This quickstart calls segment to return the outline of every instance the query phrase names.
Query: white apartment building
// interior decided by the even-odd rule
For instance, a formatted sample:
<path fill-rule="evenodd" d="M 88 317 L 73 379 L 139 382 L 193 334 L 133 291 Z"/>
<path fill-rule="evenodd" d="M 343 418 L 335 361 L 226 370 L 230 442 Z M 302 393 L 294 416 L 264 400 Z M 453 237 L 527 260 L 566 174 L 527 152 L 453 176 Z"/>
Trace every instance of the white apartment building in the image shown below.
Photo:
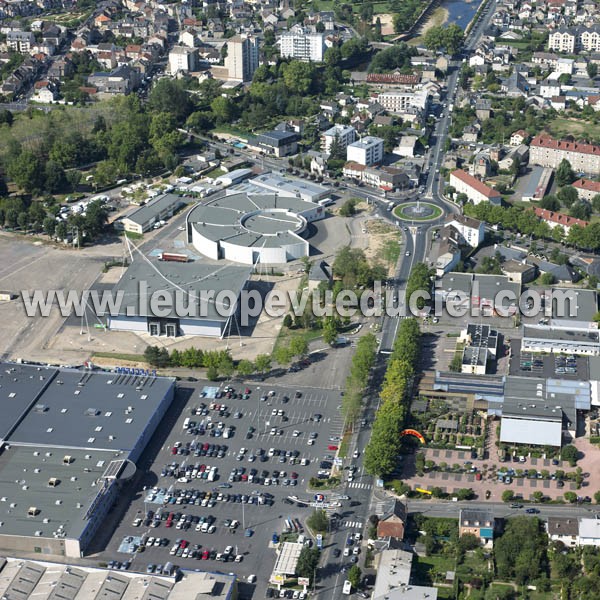
<path fill-rule="evenodd" d="M 35 38 L 33 33 L 31 32 L 16 30 L 7 32 L 6 41 L 8 48 L 16 52 L 23 53 L 29 52 L 35 43 Z"/>
<path fill-rule="evenodd" d="M 337 124 L 323 133 L 322 142 L 323 151 L 326 153 L 330 153 L 331 146 L 334 140 L 337 136 L 342 147 L 345 148 L 350 144 L 356 140 L 356 130 L 352 126 Z"/>
<path fill-rule="evenodd" d="M 548 39 L 548 45 L 549 49 L 559 52 L 570 53 L 572 54 L 580 51 L 595 52 L 600 51 L 600 25 L 596 24 L 591 27 L 562 27 L 551 33 Z"/>
<path fill-rule="evenodd" d="M 228 69 L 228 75 L 230 79 L 244 82 L 251 81 L 254 74 L 259 65 L 259 48 L 258 39 L 248 36 L 242 36 L 238 35 L 227 40 L 227 55 L 224 62 L 225 67 Z"/>
<path fill-rule="evenodd" d="M 347 160 L 355 162 L 361 165 L 370 166 L 378 164 L 383 160 L 384 150 L 384 142 L 382 138 L 371 136 L 367 136 L 352 143 L 347 146 Z"/>
<path fill-rule="evenodd" d="M 179 72 L 184 72 L 195 71 L 197 67 L 197 50 L 186 46 L 174 46 L 169 53 L 168 57 L 169 63 L 169 72 L 174 75 Z"/>
<path fill-rule="evenodd" d="M 418 108 L 422 110 L 426 110 L 428 102 L 428 94 L 426 90 L 412 91 L 394 90 L 379 94 L 377 100 L 382 107 L 391 112 L 402 112 L 412 107 Z"/>
<path fill-rule="evenodd" d="M 596 175 L 600 175 L 600 147 L 592 144 L 582 144 L 575 142 L 556 140 L 547 135 L 538 135 L 530 142 L 530 164 L 534 164 L 555 169 L 559 166 L 560 162 L 564 159 L 568 160 L 574 171 Z"/>
<path fill-rule="evenodd" d="M 485 233 L 485 222 L 463 215 L 454 215 L 452 219 L 445 224 L 448 226 L 452 226 L 461 237 L 461 241 L 476 249 L 484 241 Z"/>
<path fill-rule="evenodd" d="M 464 193 L 470 201 L 476 204 L 483 202 L 489 202 L 500 206 L 502 198 L 500 193 L 486 185 L 483 182 L 462 170 L 458 169 L 450 174 L 449 184 L 455 188 L 458 194 Z"/>
<path fill-rule="evenodd" d="M 283 58 L 291 58 L 307 62 L 322 62 L 326 48 L 325 43 L 325 34 L 321 33 L 313 32 L 307 28 L 297 25 L 289 31 L 282 34 L 279 38 L 280 53 Z"/>

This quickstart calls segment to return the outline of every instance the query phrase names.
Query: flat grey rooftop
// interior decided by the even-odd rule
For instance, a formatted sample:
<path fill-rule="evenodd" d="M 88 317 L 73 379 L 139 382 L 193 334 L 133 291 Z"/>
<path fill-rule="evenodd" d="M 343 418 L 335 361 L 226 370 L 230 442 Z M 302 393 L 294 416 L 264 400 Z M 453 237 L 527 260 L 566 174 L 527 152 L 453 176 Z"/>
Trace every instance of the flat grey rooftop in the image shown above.
<path fill-rule="evenodd" d="M 588 344 L 599 344 L 600 332 L 597 330 L 582 330 L 562 329 L 546 327 L 529 326 L 525 326 L 523 337 L 544 340 L 557 340 L 575 344 L 579 343 Z"/>
<path fill-rule="evenodd" d="M 309 196 L 311 200 L 320 198 L 329 193 L 329 189 L 318 184 L 299 179 L 293 179 L 270 172 L 257 176 L 250 181 L 255 185 L 283 195 L 300 198 Z"/>
<path fill-rule="evenodd" d="M 6 439 L 15 426 L 25 415 L 34 404 L 40 394 L 57 372 L 57 368 L 9 363 L 0 363 L 0 415 L 0 442 Z"/>
<path fill-rule="evenodd" d="M 216 310 L 214 297 L 222 291 L 229 291 L 239 295 L 252 271 L 249 267 L 204 264 L 200 262 L 184 263 L 138 259 L 133 262 L 113 289 L 113 294 L 122 293 L 124 297 L 118 314 L 130 316 L 153 317 L 149 299 L 157 292 L 166 292 L 172 300 L 170 316 L 176 317 L 176 295 L 181 296 L 184 307 L 189 303 L 197 305 L 199 318 L 223 321 L 227 319 Z M 146 289 L 145 298 L 139 298 L 142 287 Z M 227 306 L 221 303 L 222 312 L 226 312 Z M 208 292 L 214 292 L 213 300 L 209 298 Z"/>
<path fill-rule="evenodd" d="M 575 320 L 593 322 L 594 317 L 598 310 L 597 294 L 594 290 L 554 288 L 552 290 L 552 294 L 565 293 L 574 293 L 574 309 L 575 315 L 570 317 L 569 313 L 573 309 L 569 306 L 569 302 L 566 302 L 567 315 L 557 315 L 557 307 L 558 303 L 554 300 L 552 310 L 552 318 L 555 320 Z"/>
<path fill-rule="evenodd" d="M 156 198 L 139 208 L 130 213 L 125 217 L 141 225 L 147 222 L 158 215 L 163 211 L 184 204 L 184 202 L 181 197 L 173 194 L 165 194 Z"/>
<path fill-rule="evenodd" d="M 533 418 L 552 421 L 562 421 L 562 404 L 556 398 L 552 398 L 548 393 L 546 380 L 542 378 L 507 376 L 505 386 L 505 392 L 502 412 L 502 416 L 517 416 L 523 418 Z"/>
<path fill-rule="evenodd" d="M 12 445 L 0 452 L 0 535 L 33 536 L 52 537 L 61 525 L 67 537 L 79 536 L 85 524 L 84 516 L 101 488 L 95 483 L 103 474 L 110 461 L 117 458 L 126 458 L 126 454 L 94 450 L 78 450 L 50 447 L 36 449 Z M 54 487 L 48 485 L 50 478 L 57 478 L 60 482 Z M 28 516 L 28 510 L 35 506 L 39 512 L 34 516 Z M 65 455 L 71 456 L 72 462 L 68 465 L 62 463 Z"/>
<path fill-rule="evenodd" d="M 13 444 L 25 444 L 35 446 L 61 446 L 67 448 L 88 448 L 130 451 L 136 444 L 154 413 L 174 383 L 173 378 L 135 376 L 112 373 L 62 370 L 55 371 L 55 375 L 33 408 L 26 415 L 8 439 Z"/>

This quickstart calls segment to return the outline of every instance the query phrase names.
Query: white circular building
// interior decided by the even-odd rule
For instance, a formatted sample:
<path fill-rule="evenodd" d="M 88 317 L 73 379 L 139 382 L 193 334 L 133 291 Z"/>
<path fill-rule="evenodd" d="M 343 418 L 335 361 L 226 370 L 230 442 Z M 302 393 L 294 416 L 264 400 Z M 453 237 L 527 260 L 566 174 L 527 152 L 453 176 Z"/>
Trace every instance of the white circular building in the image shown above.
<path fill-rule="evenodd" d="M 322 206 L 296 197 L 288 197 L 275 194 L 258 194 L 237 193 L 221 197 L 205 204 L 199 204 L 190 210 L 187 217 L 188 241 L 203 255 L 216 260 L 223 259 L 238 263 L 251 265 L 257 263 L 280 264 L 309 255 L 309 244 L 304 237 L 309 223 L 323 218 L 324 210 Z"/>

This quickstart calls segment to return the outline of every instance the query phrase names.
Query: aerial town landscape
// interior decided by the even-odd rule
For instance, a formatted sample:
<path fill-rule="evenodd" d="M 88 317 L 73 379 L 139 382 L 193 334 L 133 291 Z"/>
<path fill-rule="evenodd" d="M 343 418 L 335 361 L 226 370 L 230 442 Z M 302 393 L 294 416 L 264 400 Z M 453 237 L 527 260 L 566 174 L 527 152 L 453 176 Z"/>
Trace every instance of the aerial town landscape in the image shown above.
<path fill-rule="evenodd" d="M 600 600 L 600 1 L 587 0 L 0 0 L 0 599 L 5 600 L 255 600 L 259 598 L 411 600 Z"/>

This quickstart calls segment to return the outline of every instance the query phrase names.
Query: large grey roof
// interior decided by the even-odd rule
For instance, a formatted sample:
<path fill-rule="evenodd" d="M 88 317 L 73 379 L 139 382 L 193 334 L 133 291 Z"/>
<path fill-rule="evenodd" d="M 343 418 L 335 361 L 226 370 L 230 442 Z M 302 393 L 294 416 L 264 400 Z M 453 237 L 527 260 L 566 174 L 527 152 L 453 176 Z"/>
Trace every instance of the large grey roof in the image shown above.
<path fill-rule="evenodd" d="M 78 538 L 85 525 L 85 514 L 101 488 L 96 482 L 101 478 L 111 460 L 126 457 L 126 453 L 92 450 L 68 450 L 52 447 L 40 448 L 12 445 L 0 453 L 0 535 L 31 536 L 50 537 L 62 526 L 66 538 Z M 40 511 L 34 516 L 28 516 L 29 507 L 35 507 Z M 55 477 L 60 482 L 54 487 L 48 485 L 49 479 Z M 62 463 L 65 455 L 71 456 L 72 462 L 67 465 Z"/>
<path fill-rule="evenodd" d="M 251 268 L 226 265 L 213 265 L 200 262 L 184 263 L 165 261 L 150 261 L 146 259 L 138 259 L 133 262 L 113 289 L 113 294 L 123 293 L 123 299 L 119 311 L 120 315 L 150 317 L 154 316 L 151 309 L 149 300 L 155 292 L 165 292 L 173 296 L 171 316 L 176 317 L 176 295 L 181 295 L 185 307 L 188 302 L 198 305 L 198 318 L 223 321 L 228 317 L 219 314 L 215 306 L 216 299 L 209 299 L 207 292 L 214 292 L 216 297 L 220 291 L 227 290 L 239 295 L 250 274 Z M 146 286 L 146 300 L 140 299 L 140 285 Z M 226 306 L 222 303 L 219 309 L 226 313 Z"/>
<path fill-rule="evenodd" d="M 553 303 L 553 313 L 552 318 L 555 320 L 563 318 L 567 320 L 576 318 L 578 320 L 592 322 L 598 310 L 598 303 L 596 291 L 592 290 L 577 289 L 573 290 L 562 288 L 553 288 L 552 291 L 553 294 L 560 292 L 574 292 L 575 296 L 574 302 L 576 310 L 576 317 L 562 316 L 556 314 L 557 303 Z M 567 301 L 566 307 L 569 311 L 569 305 Z"/>
<path fill-rule="evenodd" d="M 0 442 L 6 438 L 20 420 L 36 401 L 40 394 L 57 372 L 56 368 L 8 363 L 0 363 L 0 415 Z"/>
<path fill-rule="evenodd" d="M 172 194 L 165 194 L 158 197 L 139 208 L 128 214 L 125 218 L 142 225 L 158 215 L 163 211 L 172 207 L 176 207 L 184 203 L 180 196 Z"/>
<path fill-rule="evenodd" d="M 318 184 L 304 180 L 287 177 L 275 173 L 270 172 L 259 175 L 250 181 L 254 185 L 278 194 L 280 198 L 283 196 L 302 198 L 308 201 L 316 201 L 326 196 L 330 192 L 327 188 Z"/>
<path fill-rule="evenodd" d="M 152 416 L 175 383 L 172 378 L 148 377 L 99 372 L 86 372 L 74 370 L 55 371 L 52 380 L 38 399 L 35 407 L 29 411 L 9 437 L 11 443 L 39 446 L 60 446 L 68 448 L 89 448 L 127 451 L 133 449 Z"/>
<path fill-rule="evenodd" d="M 562 329 L 551 327 L 534 326 L 525 326 L 523 337 L 528 338 L 544 340 L 561 341 L 567 342 L 573 344 L 599 344 L 600 332 L 597 330 L 584 330 Z"/>

